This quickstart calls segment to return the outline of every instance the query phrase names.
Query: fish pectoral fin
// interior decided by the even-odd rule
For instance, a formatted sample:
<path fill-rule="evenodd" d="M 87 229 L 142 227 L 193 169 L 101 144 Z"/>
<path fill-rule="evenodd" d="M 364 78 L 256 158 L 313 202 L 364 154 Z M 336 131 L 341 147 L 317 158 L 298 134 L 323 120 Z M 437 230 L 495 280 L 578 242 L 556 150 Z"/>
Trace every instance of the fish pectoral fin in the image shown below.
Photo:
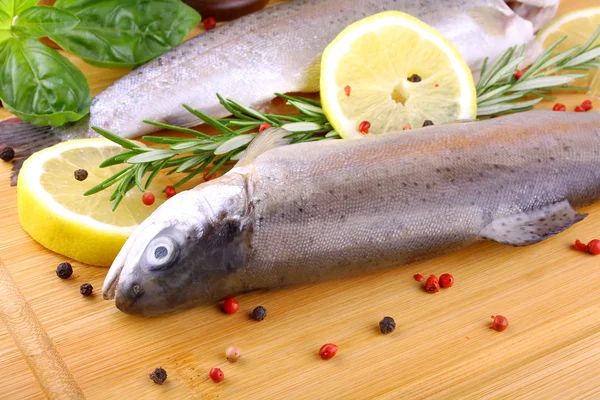
<path fill-rule="evenodd" d="M 482 238 L 492 240 L 497 242 L 514 246 L 524 246 L 534 244 L 540 242 L 565 230 L 574 224 L 584 219 L 588 214 L 581 214 L 572 208 L 568 201 L 566 200 L 535 209 L 514 214 L 493 220 L 490 224 L 483 228 L 479 235 Z"/>
<path fill-rule="evenodd" d="M 236 167 L 250 164 L 260 155 L 272 149 L 291 144 L 292 139 L 288 137 L 291 133 L 291 132 L 281 128 L 270 128 L 259 134 L 252 142 L 245 151 L 244 155 L 236 165 Z"/>

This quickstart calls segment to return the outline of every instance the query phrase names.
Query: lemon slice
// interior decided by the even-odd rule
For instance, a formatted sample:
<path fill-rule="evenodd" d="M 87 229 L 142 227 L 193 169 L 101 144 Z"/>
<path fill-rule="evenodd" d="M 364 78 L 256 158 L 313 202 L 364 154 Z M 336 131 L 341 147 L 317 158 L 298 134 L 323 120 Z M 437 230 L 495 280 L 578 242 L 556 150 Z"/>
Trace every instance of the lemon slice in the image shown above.
<path fill-rule="evenodd" d="M 542 44 L 544 48 L 548 48 L 551 44 L 567 35 L 566 39 L 556 47 L 556 51 L 565 51 L 575 46 L 585 44 L 594 33 L 600 26 L 600 7 L 593 7 L 568 13 L 555 20 L 541 30 L 538 35 L 538 39 Z M 600 97 L 600 71 L 597 69 L 592 71 L 588 76 L 568 84 L 573 86 L 590 87 L 591 89 L 589 94 Z M 600 44 L 600 37 L 591 45 L 594 46 Z"/>
<path fill-rule="evenodd" d="M 390 11 L 368 17 L 347 27 L 324 51 L 321 67 L 321 98 L 324 111 L 332 125 L 343 138 L 358 138 L 364 136 L 367 124 L 369 134 L 378 134 L 410 128 L 422 127 L 427 120 L 439 125 L 462 119 L 472 119 L 476 117 L 476 91 L 471 71 L 455 47 L 436 30 L 418 19 L 402 12 Z"/>
<path fill-rule="evenodd" d="M 17 191 L 19 220 L 24 230 L 35 240 L 47 248 L 75 260 L 92 265 L 109 266 L 132 231 L 162 203 L 166 200 L 163 189 L 173 183 L 165 176 L 159 174 L 147 190 L 155 195 L 155 203 L 151 206 L 145 206 L 141 201 L 142 194 L 136 187 L 129 192 L 115 211 L 111 211 L 113 203 L 109 202 L 112 188 L 90 196 L 83 196 L 84 192 L 123 169 L 122 165 L 99 169 L 99 164 L 106 159 L 124 151 L 121 147 L 105 139 L 82 139 L 61 143 L 36 153 L 25 161 L 19 175 Z M 82 181 L 75 180 L 74 171 L 81 169 L 88 171 L 88 177 Z"/>

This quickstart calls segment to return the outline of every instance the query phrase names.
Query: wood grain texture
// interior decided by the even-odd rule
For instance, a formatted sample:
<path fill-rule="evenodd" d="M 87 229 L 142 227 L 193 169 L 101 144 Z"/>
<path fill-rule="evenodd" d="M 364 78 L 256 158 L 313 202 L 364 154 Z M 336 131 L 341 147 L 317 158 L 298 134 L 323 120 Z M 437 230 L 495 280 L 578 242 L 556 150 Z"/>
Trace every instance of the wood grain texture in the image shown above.
<path fill-rule="evenodd" d="M 18 224 L 15 187 L 8 187 L 9 166 L 2 164 L 0 172 L 0 210 L 3 224 L 0 234 L 0 258 L 74 379 L 88 399 L 129 398 L 143 399 L 366 398 L 545 398 L 600 398 L 600 277 L 599 258 L 569 249 L 576 238 L 587 240 L 600 236 L 600 204 L 586 209 L 590 217 L 569 230 L 541 244 L 523 248 L 512 248 L 485 241 L 445 257 L 360 277 L 271 292 L 259 292 L 239 296 L 241 310 L 235 315 L 223 315 L 215 304 L 164 317 L 145 318 L 126 316 L 98 294 L 107 270 L 74 263 L 74 276 L 64 282 L 56 277 L 54 269 L 65 258 L 48 251 L 30 239 Z M 37 399 L 45 396 L 7 330 L 0 325 L 0 364 L 3 376 L 0 392 L 1 399 Z M 451 272 L 456 278 L 455 286 L 434 295 L 426 294 L 412 277 L 417 272 L 424 275 Z M 96 93 L 128 71 L 97 69 L 80 63 Z M 330 341 L 341 346 L 336 358 L 325 362 L 316 355 L 320 346 Z M 500 334 L 487 328 L 493 314 L 503 314 L 511 321 L 508 330 Z M 387 337 L 378 332 L 377 323 L 386 314 L 395 318 L 399 327 Z M 234 365 L 225 360 L 224 351 L 232 343 L 242 347 L 243 358 Z M 163 386 L 155 385 L 147 376 L 157 366 L 167 369 L 169 377 Z M 560 12 L 593 5 L 595 0 L 564 0 Z M 267 307 L 269 317 L 260 323 L 247 316 L 258 304 Z M 221 367 L 227 379 L 221 384 L 213 384 L 207 375 L 211 367 Z M 97 293 L 89 299 L 81 297 L 77 288 L 83 282 L 91 282 Z M 572 108 L 582 96 L 566 96 L 560 99 Z M 553 103 L 545 103 L 539 108 L 551 108 Z"/>

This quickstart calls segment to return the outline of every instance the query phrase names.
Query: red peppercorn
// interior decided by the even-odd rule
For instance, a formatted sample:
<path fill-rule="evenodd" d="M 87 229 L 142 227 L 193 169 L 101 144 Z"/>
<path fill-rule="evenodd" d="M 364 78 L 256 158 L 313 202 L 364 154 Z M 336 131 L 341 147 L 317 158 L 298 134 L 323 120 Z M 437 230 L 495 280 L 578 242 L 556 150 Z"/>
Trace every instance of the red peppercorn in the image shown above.
<path fill-rule="evenodd" d="M 229 297 L 224 300 L 222 307 L 223 311 L 228 314 L 233 314 L 237 312 L 239 308 L 239 303 L 236 299 L 232 297 Z"/>
<path fill-rule="evenodd" d="M 581 107 L 586 111 L 588 111 L 592 109 L 593 107 L 592 101 L 590 100 L 586 100 L 581 103 Z"/>
<path fill-rule="evenodd" d="M 517 70 L 514 74 L 514 78 L 517 80 L 519 80 L 522 76 L 524 73 L 524 71 L 522 70 Z"/>
<path fill-rule="evenodd" d="M 438 278 L 434 275 L 430 275 L 430 277 L 426 280 L 425 285 L 425 290 L 430 293 L 435 293 L 439 292 L 440 287 Z"/>
<path fill-rule="evenodd" d="M 165 194 L 167 199 L 173 197 L 176 193 L 176 189 L 172 186 L 166 186 L 165 189 Z"/>
<path fill-rule="evenodd" d="M 586 112 L 586 111 L 583 107 L 579 106 L 576 106 L 574 111 L 577 112 Z"/>
<path fill-rule="evenodd" d="M 418 282 L 423 282 L 425 279 L 423 275 L 419 274 L 415 274 L 414 277 L 414 279 Z"/>
<path fill-rule="evenodd" d="M 587 251 L 588 246 L 579 240 L 577 239 L 574 245 L 573 246 L 574 249 L 578 251 Z"/>
<path fill-rule="evenodd" d="M 224 380 L 224 375 L 221 369 L 217 368 L 212 368 L 209 373 L 210 378 L 215 382 L 218 383 Z"/>
<path fill-rule="evenodd" d="M 361 132 L 363 134 L 368 134 L 370 129 L 371 125 L 368 121 L 362 121 L 359 125 L 359 132 Z"/>
<path fill-rule="evenodd" d="M 202 22 L 205 29 L 207 30 L 211 30 L 215 28 L 216 28 L 216 22 L 215 18 L 211 17 L 207 18 L 205 18 Z"/>
<path fill-rule="evenodd" d="M 340 347 L 334 344 L 326 344 L 321 347 L 319 351 L 319 355 L 322 359 L 327 360 L 333 358 L 336 354 L 339 348 Z"/>
<path fill-rule="evenodd" d="M 271 125 L 267 123 L 264 123 L 260 125 L 259 129 L 259 133 L 262 133 L 263 131 L 272 127 Z"/>
<path fill-rule="evenodd" d="M 454 279 L 452 275 L 447 273 L 444 274 L 442 274 L 439 278 L 439 283 L 440 287 L 444 288 L 448 288 L 454 285 Z"/>
<path fill-rule="evenodd" d="M 436 83 L 436 84 L 434 85 L 437 89 L 440 85 Z"/>
<path fill-rule="evenodd" d="M 556 103 L 552 109 L 554 111 L 566 111 L 566 106 L 564 104 Z"/>
<path fill-rule="evenodd" d="M 351 94 L 351 87 L 349 86 L 345 86 L 344 90 L 346 94 L 347 97 L 348 95 L 348 98 Z"/>
<path fill-rule="evenodd" d="M 149 192 L 147 192 L 143 194 L 142 199 L 143 204 L 150 206 L 154 203 L 155 199 L 155 195 Z"/>
<path fill-rule="evenodd" d="M 203 176 L 204 181 L 209 181 L 215 179 L 219 176 L 216 172 L 209 176 L 210 171 L 208 171 L 204 173 Z"/>
<path fill-rule="evenodd" d="M 504 316 L 500 315 L 495 315 L 497 316 L 492 316 L 493 321 L 489 328 L 495 330 L 499 332 L 506 330 L 509 324 L 508 321 Z"/>
<path fill-rule="evenodd" d="M 600 254 L 600 240 L 594 239 L 589 242 L 586 249 L 589 253 L 593 255 L 597 255 Z"/>

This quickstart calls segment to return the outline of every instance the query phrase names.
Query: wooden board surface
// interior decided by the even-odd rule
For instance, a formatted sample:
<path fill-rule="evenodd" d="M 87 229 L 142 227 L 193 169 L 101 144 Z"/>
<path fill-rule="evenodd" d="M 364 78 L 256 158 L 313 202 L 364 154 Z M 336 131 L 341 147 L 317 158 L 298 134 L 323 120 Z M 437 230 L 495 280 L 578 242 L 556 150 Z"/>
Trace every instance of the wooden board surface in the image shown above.
<path fill-rule="evenodd" d="M 29 318 L 35 329 L 19 344 L 27 353 L 21 354 L 6 327 L 0 324 L 0 369 L 3 375 L 0 391 L 1 399 L 38 399 L 46 395 L 66 398 L 83 393 L 88 399 L 129 398 L 143 399 L 356 398 L 600 398 L 600 258 L 569 250 L 576 237 L 587 240 L 600 236 L 600 205 L 585 209 L 591 215 L 577 226 L 541 244 L 517 249 L 486 241 L 441 258 L 370 275 L 309 286 L 239 296 L 241 311 L 231 316 L 223 314 L 216 305 L 200 307 L 175 315 L 156 318 L 128 317 L 98 295 L 83 299 L 78 292 L 79 284 L 89 281 L 99 291 L 107 270 L 74 263 L 75 275 L 65 282 L 55 277 L 54 268 L 65 258 L 48 251 L 30 239 L 18 225 L 15 187 L 8 187 L 9 167 L 3 163 L 0 168 L 0 209 L 2 225 L 0 232 L 0 286 L 14 279 L 18 291 L 0 301 L 11 306 L 17 322 Z M 412 277 L 417 272 L 424 275 L 451 272 L 457 280 L 454 287 L 434 295 L 426 294 Z M 98 69 L 80 63 L 96 93 L 127 71 Z M 326 363 L 317 356 L 318 347 L 330 341 L 341 346 L 338 356 Z M 506 314 L 511 325 L 503 334 L 487 329 L 492 314 Z M 377 322 L 385 315 L 394 316 L 399 327 L 388 337 L 378 333 Z M 225 348 L 236 343 L 244 352 L 242 360 L 232 365 L 224 359 Z M 168 371 L 169 377 L 163 387 L 152 383 L 147 374 L 160 365 Z M 48 362 L 48 354 L 56 364 L 51 375 L 34 377 L 37 363 Z M 248 314 L 257 304 L 268 308 L 268 318 L 261 322 L 250 321 Z M 595 0 L 564 0 L 560 12 L 593 5 Z M 208 371 L 213 367 L 221 367 L 227 379 L 219 385 L 209 381 Z M 563 98 L 570 108 L 582 99 L 581 95 Z"/>

